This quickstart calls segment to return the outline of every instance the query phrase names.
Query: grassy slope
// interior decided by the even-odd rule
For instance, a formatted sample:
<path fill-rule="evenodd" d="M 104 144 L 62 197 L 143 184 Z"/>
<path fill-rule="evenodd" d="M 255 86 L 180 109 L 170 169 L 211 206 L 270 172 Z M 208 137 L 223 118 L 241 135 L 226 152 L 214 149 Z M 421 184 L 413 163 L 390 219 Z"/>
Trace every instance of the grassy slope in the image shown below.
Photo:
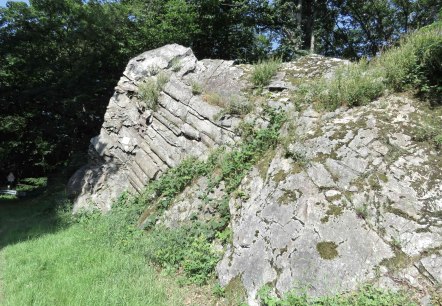
<path fill-rule="evenodd" d="M 79 223 L 63 226 L 55 209 L 63 200 L 63 185 L 51 189 L 47 194 L 35 199 L 10 203 L 0 203 L 0 305 L 180 305 L 182 297 L 178 287 L 174 281 L 160 277 L 146 261 L 143 254 L 139 252 L 127 252 L 107 244 L 103 227 L 95 229 L 92 222 Z"/>

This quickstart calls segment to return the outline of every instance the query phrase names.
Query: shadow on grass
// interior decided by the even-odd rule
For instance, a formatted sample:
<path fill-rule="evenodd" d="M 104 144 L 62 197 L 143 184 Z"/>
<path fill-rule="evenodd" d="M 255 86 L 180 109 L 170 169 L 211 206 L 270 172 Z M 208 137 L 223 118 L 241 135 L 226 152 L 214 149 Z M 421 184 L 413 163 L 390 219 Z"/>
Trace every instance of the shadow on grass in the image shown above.
<path fill-rule="evenodd" d="M 58 180 L 54 179 L 51 186 L 42 194 L 31 198 L 11 200 L 0 200 L 0 249 L 8 245 L 36 238 L 49 233 L 53 233 L 67 226 L 60 211 L 67 208 L 69 204 L 65 194 L 65 185 L 60 183 L 64 179 Z"/>
<path fill-rule="evenodd" d="M 69 223 L 66 216 L 70 216 L 71 206 L 65 192 L 66 185 L 69 179 L 78 169 L 86 164 L 89 156 L 83 151 L 73 153 L 68 164 L 57 172 L 52 175 L 48 180 L 48 186 L 44 193 L 30 198 L 11 200 L 0 200 L 0 250 L 6 246 L 20 242 L 36 238 L 46 234 L 54 233 L 67 227 Z M 64 211 L 64 213 L 59 212 Z"/>

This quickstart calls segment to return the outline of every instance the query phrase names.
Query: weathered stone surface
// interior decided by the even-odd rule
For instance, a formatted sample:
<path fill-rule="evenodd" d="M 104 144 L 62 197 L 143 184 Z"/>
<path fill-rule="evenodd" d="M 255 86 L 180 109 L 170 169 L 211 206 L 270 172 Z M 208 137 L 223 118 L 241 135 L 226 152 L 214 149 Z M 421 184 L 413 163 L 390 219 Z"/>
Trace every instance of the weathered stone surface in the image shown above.
<path fill-rule="evenodd" d="M 101 158 L 96 162 L 79 170 L 71 180 L 68 189 L 71 196 L 75 197 L 74 210 L 89 209 L 95 206 L 105 211 L 110 209 L 112 201 L 124 190 L 141 191 L 148 181 L 157 177 L 168 168 L 176 166 L 181 160 L 190 156 L 205 157 L 212 148 L 218 145 L 234 143 L 236 137 L 233 131 L 239 120 L 231 119 L 228 123 L 214 120 L 215 116 L 223 110 L 220 106 L 209 105 L 202 97 L 193 95 L 191 87 L 192 82 L 199 82 L 205 92 L 215 92 L 228 96 L 242 96 L 241 90 L 245 85 L 241 78 L 244 71 L 233 65 L 233 61 L 211 60 L 198 61 L 190 49 L 174 44 L 146 52 L 132 59 L 128 64 L 116 88 L 115 95 L 110 99 L 100 134 L 91 140 L 91 150 Z M 153 110 L 146 107 L 146 104 L 137 97 L 138 85 L 147 78 L 154 77 L 160 72 L 168 76 L 169 80 L 160 94 L 157 109 Z"/>
<path fill-rule="evenodd" d="M 439 150 L 427 142 L 415 141 L 416 128 L 431 115 L 419 102 L 404 96 L 386 96 L 366 106 L 354 108 L 340 108 L 332 112 L 321 112 L 308 105 L 293 105 L 289 88 L 295 89 L 304 79 L 324 75 L 331 78 L 334 67 L 347 62 L 312 55 L 290 63 L 284 63 L 280 72 L 263 94 L 253 111 L 242 119 L 258 128 L 265 128 L 269 123 L 262 110 L 269 106 L 285 111 L 290 119 L 280 132 L 285 141 L 272 151 L 246 175 L 239 188 L 240 196 L 227 195 L 223 183 L 208 192 L 209 178 L 201 177 L 176 197 L 172 205 L 159 219 L 158 223 L 171 227 L 177 227 L 195 220 L 209 222 L 219 217 L 216 207 L 216 199 L 231 196 L 229 204 L 233 242 L 223 248 L 225 253 L 216 270 L 220 283 L 225 286 L 234 280 L 243 282 L 249 305 L 259 305 L 256 294 L 264 284 L 273 284 L 273 294 L 280 296 L 296 287 L 305 288 L 313 295 L 332 294 L 354 289 L 366 282 L 393 289 L 404 288 L 414 292 L 421 301 L 427 301 L 431 290 L 441 284 L 442 216 L 442 160 Z M 216 120 L 224 105 L 208 105 L 204 94 L 192 95 L 192 84 L 201 84 L 206 94 L 217 94 L 230 98 L 238 98 L 247 84 L 248 65 L 234 66 L 231 61 L 213 60 L 197 61 L 189 49 L 174 44 L 142 54 L 131 60 L 110 101 L 100 135 L 91 140 L 91 163 L 76 173 L 70 180 L 70 196 L 76 197 L 75 210 L 96 206 L 103 210 L 110 209 L 111 200 L 124 190 L 141 191 L 148 182 L 189 156 L 205 157 L 212 148 L 219 145 L 232 146 L 238 139 L 234 132 L 242 118 L 226 115 Z M 137 97 L 138 85 L 147 77 L 157 74 L 159 69 L 168 74 L 170 79 L 161 93 L 156 110 L 150 109 Z"/>
<path fill-rule="evenodd" d="M 426 257 L 421 260 L 421 264 L 433 279 L 433 280 L 437 285 L 441 285 L 442 283 L 442 257 L 440 253 L 435 253 L 428 257 Z"/>
<path fill-rule="evenodd" d="M 378 285 L 394 288 L 407 284 L 422 294 L 440 280 L 440 250 L 442 246 L 441 232 L 436 211 L 440 211 L 436 198 L 442 197 L 440 185 L 442 161 L 434 150 L 413 140 L 413 124 L 396 118 L 424 119 L 427 115 L 414 106 L 417 102 L 404 97 L 386 97 L 368 106 L 330 113 L 320 114 L 309 108 L 305 112 L 291 114 L 296 128 L 292 137 L 295 141 L 288 145 L 289 159 L 281 147 L 270 164 L 265 180 L 256 169 L 244 179 L 240 188 L 251 196 L 247 200 L 231 198 L 230 207 L 232 216 L 233 244 L 229 246 L 217 268 L 220 284 L 227 285 L 233 279 L 240 277 L 248 293 L 248 304 L 258 305 L 256 294 L 260 287 L 268 283 L 275 284 L 274 293 L 280 296 L 297 285 L 308 288 L 312 295 L 321 295 L 354 289 L 362 283 L 379 279 Z M 427 253 L 434 254 L 419 261 L 420 256 Z M 381 268 L 386 271 L 380 275 L 376 271 Z"/>

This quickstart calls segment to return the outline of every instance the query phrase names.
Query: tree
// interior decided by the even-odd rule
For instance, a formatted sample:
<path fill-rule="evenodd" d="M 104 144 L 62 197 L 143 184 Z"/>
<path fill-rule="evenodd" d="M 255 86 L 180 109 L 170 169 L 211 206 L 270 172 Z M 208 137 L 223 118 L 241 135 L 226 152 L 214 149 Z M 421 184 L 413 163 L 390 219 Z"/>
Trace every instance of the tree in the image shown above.
<path fill-rule="evenodd" d="M 384 48 L 395 43 L 402 35 L 433 22 L 437 19 L 437 13 L 442 9 L 442 2 L 433 0 L 376 0 L 372 1 L 354 0 L 329 0 L 327 4 L 328 10 L 332 20 L 334 19 L 334 26 L 323 33 L 320 52 L 327 55 L 339 56 L 356 59 L 365 56 L 371 57 L 375 56 Z"/>
<path fill-rule="evenodd" d="M 160 1 L 150 1 L 147 7 L 140 6 L 144 1 L 125 3 L 91 0 L 85 3 L 81 0 L 33 0 L 30 6 L 23 3 L 9 2 L 6 8 L 0 8 L 0 40 L 2 47 L 0 51 L 0 101 L 2 109 L 0 119 L 0 169 L 11 167 L 34 173 L 48 171 L 65 161 L 74 150 L 86 150 L 90 137 L 99 132 L 104 112 L 117 80 L 129 59 L 138 53 L 171 42 L 191 42 L 194 15 L 185 1 L 178 0 Z"/>

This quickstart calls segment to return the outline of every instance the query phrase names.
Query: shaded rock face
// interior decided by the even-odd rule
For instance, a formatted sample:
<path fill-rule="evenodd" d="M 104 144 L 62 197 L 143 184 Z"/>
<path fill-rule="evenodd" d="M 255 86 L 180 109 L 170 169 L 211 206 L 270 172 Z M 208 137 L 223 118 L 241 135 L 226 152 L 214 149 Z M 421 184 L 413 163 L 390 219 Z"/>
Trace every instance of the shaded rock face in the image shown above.
<path fill-rule="evenodd" d="M 92 139 L 89 151 L 90 163 L 75 173 L 68 183 L 68 194 L 75 199 L 74 212 L 95 207 L 105 211 L 109 210 L 114 199 L 124 191 L 141 191 L 148 181 L 154 179 L 167 169 L 176 165 L 186 157 L 193 156 L 204 158 L 210 149 L 219 145 L 232 144 L 236 137 L 234 131 L 239 119 L 220 115 L 223 106 L 207 104 L 204 97 L 191 88 L 196 85 L 209 94 L 217 94 L 227 97 L 241 97 L 241 89 L 246 85 L 240 79 L 243 74 L 242 70 L 233 65 L 233 61 L 213 60 L 197 61 L 191 50 L 182 46 L 174 44 L 146 52 L 132 59 L 128 64 L 111 98 L 104 117 L 104 121 L 100 134 Z M 160 93 L 154 109 L 147 107 L 147 103 L 139 98 L 140 85 L 147 80 L 158 80 L 160 72 L 167 81 Z"/>
<path fill-rule="evenodd" d="M 419 109 L 419 103 L 404 97 L 391 96 L 377 101 L 367 106 L 321 114 L 308 107 L 306 111 L 292 113 L 291 121 L 295 126 L 295 131 L 285 133 L 292 141 L 287 148 L 279 147 L 267 168 L 257 167 L 244 179 L 240 188 L 247 196 L 230 200 L 233 239 L 217 269 L 220 282 L 224 286 L 239 276 L 247 292 L 249 305 L 257 305 L 256 293 L 265 284 L 274 284 L 274 294 L 281 295 L 295 287 L 306 289 L 313 295 L 331 294 L 354 289 L 365 282 L 374 282 L 384 287 L 397 288 L 404 286 L 423 292 L 440 282 L 440 262 L 442 246 L 442 195 L 441 180 L 442 159 L 434 147 L 413 140 L 418 123 L 426 120 L 428 114 Z"/>

